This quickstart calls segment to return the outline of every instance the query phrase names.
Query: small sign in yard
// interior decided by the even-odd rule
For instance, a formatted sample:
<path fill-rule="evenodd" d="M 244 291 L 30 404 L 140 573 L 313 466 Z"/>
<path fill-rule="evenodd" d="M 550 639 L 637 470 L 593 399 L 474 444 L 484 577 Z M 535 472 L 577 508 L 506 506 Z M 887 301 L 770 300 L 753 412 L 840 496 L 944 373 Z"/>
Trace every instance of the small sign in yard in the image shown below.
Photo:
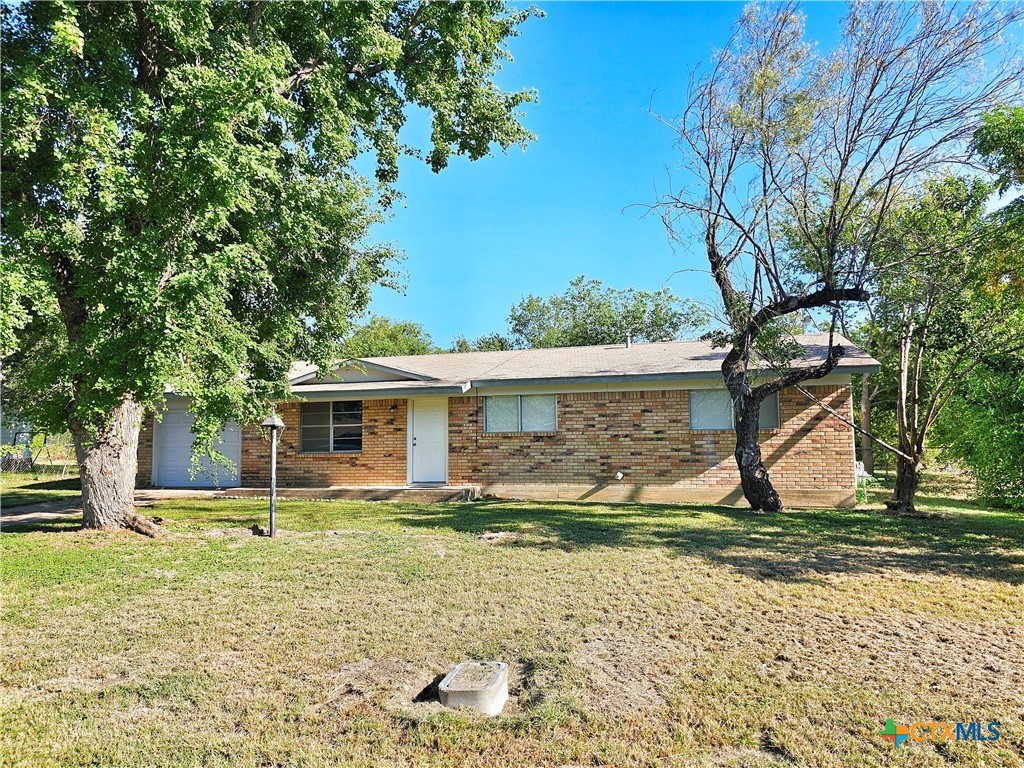
<path fill-rule="evenodd" d="M 467 661 L 457 665 L 438 685 L 438 691 L 441 704 L 449 708 L 469 707 L 482 714 L 492 716 L 500 714 L 508 698 L 508 664 L 496 661 L 480 662 Z"/>

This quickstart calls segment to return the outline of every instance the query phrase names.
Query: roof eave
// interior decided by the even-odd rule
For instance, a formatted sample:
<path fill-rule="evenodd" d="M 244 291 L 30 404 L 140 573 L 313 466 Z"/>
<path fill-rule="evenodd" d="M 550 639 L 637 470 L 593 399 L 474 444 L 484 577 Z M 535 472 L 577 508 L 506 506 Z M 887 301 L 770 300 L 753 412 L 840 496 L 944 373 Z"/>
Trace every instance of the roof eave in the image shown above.
<path fill-rule="evenodd" d="M 468 388 L 468 381 L 467 384 L 419 387 L 397 387 L 384 389 L 380 388 L 365 387 L 346 389 L 321 385 L 310 385 L 325 388 L 321 389 L 303 391 L 303 387 L 293 387 L 291 393 L 292 399 L 312 400 L 335 400 L 392 399 L 405 399 L 418 396 L 441 395 L 455 395 L 464 394 Z"/>
<path fill-rule="evenodd" d="M 721 371 L 716 370 L 652 374 L 642 374 L 558 377 L 524 377 L 512 379 L 484 379 L 470 381 L 470 388 L 507 387 L 536 385 L 541 386 L 565 384 L 642 383 L 717 378 Z M 831 374 L 847 375 L 869 373 L 874 373 L 881 369 L 877 363 L 873 364 L 837 366 Z"/>
<path fill-rule="evenodd" d="M 370 369 L 388 373 L 405 377 L 415 381 L 427 381 L 436 380 L 435 378 L 425 375 L 368 361 L 363 359 L 350 358 L 341 362 L 337 367 L 341 367 L 347 363 L 352 363 Z M 319 373 L 319 368 L 314 368 L 313 370 L 289 379 L 289 383 L 293 385 L 302 384 L 316 378 Z"/>
<path fill-rule="evenodd" d="M 868 363 L 842 366 L 838 366 L 832 371 L 846 374 L 871 374 L 879 372 L 882 368 L 879 362 Z"/>
<path fill-rule="evenodd" d="M 406 376 L 413 380 L 422 381 L 430 381 L 437 380 L 435 377 L 385 365 L 364 359 L 350 358 L 344 362 L 352 362 L 373 369 L 402 376 Z"/>
<path fill-rule="evenodd" d="M 516 386 L 571 384 L 633 383 L 667 381 L 686 379 L 708 378 L 716 375 L 717 371 L 674 373 L 664 374 L 614 374 L 594 376 L 534 377 L 524 377 L 512 379 L 488 379 L 474 380 L 470 382 L 470 388 L 503 387 Z"/>

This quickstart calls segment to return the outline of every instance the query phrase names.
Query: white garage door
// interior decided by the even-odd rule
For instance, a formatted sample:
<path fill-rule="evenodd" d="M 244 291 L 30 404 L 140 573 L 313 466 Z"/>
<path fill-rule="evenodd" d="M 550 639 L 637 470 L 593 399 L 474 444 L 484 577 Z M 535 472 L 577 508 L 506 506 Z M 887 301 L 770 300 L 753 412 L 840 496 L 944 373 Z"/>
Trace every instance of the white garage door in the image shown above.
<path fill-rule="evenodd" d="M 162 421 L 156 423 L 154 437 L 154 485 L 169 487 L 233 487 L 239 484 L 238 469 L 241 457 L 241 431 L 233 422 L 221 430 L 217 449 L 233 462 L 234 469 L 229 471 L 222 467 L 213 465 L 205 456 L 201 461 L 202 471 L 193 479 L 190 474 L 190 458 L 194 436 L 191 430 L 194 417 L 183 408 L 169 409 L 164 414 Z"/>

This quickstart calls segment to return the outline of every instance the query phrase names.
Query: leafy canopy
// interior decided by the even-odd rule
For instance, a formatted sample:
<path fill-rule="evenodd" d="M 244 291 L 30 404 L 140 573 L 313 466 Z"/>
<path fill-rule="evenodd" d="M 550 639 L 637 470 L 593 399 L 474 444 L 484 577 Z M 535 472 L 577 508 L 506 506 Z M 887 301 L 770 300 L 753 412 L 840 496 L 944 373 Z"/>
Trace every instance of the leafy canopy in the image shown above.
<path fill-rule="evenodd" d="M 884 365 L 879 381 L 883 386 L 883 403 L 892 402 L 896 413 L 896 427 L 901 447 L 923 454 L 927 435 L 966 376 L 990 358 L 1020 347 L 1024 339 L 1024 294 L 1003 273 L 1006 262 L 1002 246 L 1004 231 L 997 217 L 985 214 L 985 204 L 993 187 L 979 179 L 944 174 L 927 182 L 922 196 L 896 207 L 882 235 L 878 256 L 901 266 L 880 273 L 872 306 L 875 325 L 872 351 Z"/>
<path fill-rule="evenodd" d="M 344 350 L 348 356 L 355 358 L 431 354 L 439 351 L 426 330 L 419 323 L 393 320 L 383 315 L 372 315 L 367 322 L 357 327 L 345 343 Z"/>
<path fill-rule="evenodd" d="M 1024 186 L 1024 106 L 1013 107 L 1003 106 L 991 111 L 984 116 L 981 125 L 974 135 L 973 148 L 984 160 L 987 168 L 996 178 L 996 188 L 1001 193 L 1005 193 L 1014 186 Z"/>
<path fill-rule="evenodd" d="M 962 461 L 972 470 L 982 494 L 992 501 L 1020 509 L 1024 507 L 1024 386 L 1024 354 L 1018 341 L 1016 348 L 988 349 L 980 358 L 977 366 L 955 382 L 955 389 L 949 405 L 937 424 L 938 437 L 948 453 Z M 987 114 L 975 135 L 973 147 L 996 180 L 996 188 L 1000 193 L 1019 192 L 1024 185 L 1024 107 L 1001 107 Z M 996 227 L 989 253 L 992 264 L 986 286 L 987 292 L 1019 297 L 1024 296 L 1024 199 L 1018 196 L 991 215 Z M 999 319 L 999 322 L 1024 324 L 1024 310 Z"/>
<path fill-rule="evenodd" d="M 1024 353 L 998 354 L 989 356 L 957 384 L 957 393 L 937 425 L 937 435 L 946 452 L 966 464 L 974 475 L 981 495 L 993 502 L 1018 509 L 1024 509 L 1024 432 Z"/>
<path fill-rule="evenodd" d="M 397 194 L 399 157 L 414 154 L 439 172 L 454 154 L 472 159 L 531 140 L 518 107 L 533 98 L 531 91 L 504 92 L 493 83 L 496 72 L 511 57 L 506 44 L 533 11 L 511 11 L 499 0 L 474 3 L 371 2 L 277 3 L 254 0 L 244 3 L 27 3 L 4 9 L 2 24 L 4 219 L 3 319 L 0 325 L 6 376 L 26 414 L 41 426 L 62 430 L 71 420 L 101 434 L 111 409 L 127 397 L 152 406 L 168 387 L 193 398 L 199 436 L 208 442 L 220 421 L 262 417 L 269 400 L 283 394 L 286 369 L 293 358 L 327 364 L 337 357 L 351 317 L 365 309 L 372 285 L 396 283 L 395 250 L 367 242 L 367 232 Z M 400 136 L 409 108 L 425 109 L 432 120 L 429 147 L 410 147 Z M 373 173 L 362 173 L 361 156 L 375 157 Z"/>
<path fill-rule="evenodd" d="M 708 320 L 706 314 L 691 300 L 677 298 L 668 287 L 652 292 L 633 288 L 619 289 L 603 285 L 601 281 L 580 276 L 573 280 L 565 292 L 544 298 L 529 295 L 511 310 L 509 317 L 510 337 L 517 347 L 532 348 L 610 344 L 622 344 L 629 333 L 637 343 L 679 339 L 692 334 Z"/>
<path fill-rule="evenodd" d="M 453 341 L 449 351 L 454 352 L 489 351 L 505 351 L 517 349 L 515 342 L 507 336 L 497 332 L 491 332 L 471 341 L 462 335 L 457 336 Z"/>
<path fill-rule="evenodd" d="M 624 343 L 628 334 L 637 342 L 675 340 L 691 336 L 709 321 L 709 315 L 692 300 L 678 298 L 668 287 L 653 292 L 633 288 L 619 289 L 604 285 L 601 281 L 578 276 L 570 284 L 565 292 L 544 298 L 529 294 L 512 308 L 508 317 L 509 329 L 507 333 L 492 332 L 471 341 L 462 336 L 456 337 L 451 346 L 451 352 L 486 351 L 500 351 L 516 349 L 582 346 Z"/>

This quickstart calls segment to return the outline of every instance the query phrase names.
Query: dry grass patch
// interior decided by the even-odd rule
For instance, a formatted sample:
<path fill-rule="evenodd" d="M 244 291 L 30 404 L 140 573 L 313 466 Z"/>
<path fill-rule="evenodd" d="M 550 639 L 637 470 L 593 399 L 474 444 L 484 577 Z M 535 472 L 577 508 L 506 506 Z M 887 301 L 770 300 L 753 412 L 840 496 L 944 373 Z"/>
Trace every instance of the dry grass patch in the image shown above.
<path fill-rule="evenodd" d="M 157 509 L 174 535 L 155 542 L 130 534 L 87 534 L 59 526 L 3 536 L 4 644 L 0 763 L 7 765 L 358 765 L 1016 766 L 1024 763 L 1024 549 L 1024 520 L 957 502 L 931 504 L 937 520 L 895 520 L 871 511 L 816 511 L 764 516 L 737 509 L 489 502 L 430 506 L 345 502 L 281 502 L 279 539 L 254 538 L 246 529 L 265 515 L 262 501 L 169 501 Z M 512 699 L 503 716 L 491 720 L 442 709 L 431 694 L 439 676 L 469 657 L 510 662 Z M 1000 720 L 1004 737 L 997 743 L 910 744 L 896 750 L 875 735 L 886 719 Z"/>

